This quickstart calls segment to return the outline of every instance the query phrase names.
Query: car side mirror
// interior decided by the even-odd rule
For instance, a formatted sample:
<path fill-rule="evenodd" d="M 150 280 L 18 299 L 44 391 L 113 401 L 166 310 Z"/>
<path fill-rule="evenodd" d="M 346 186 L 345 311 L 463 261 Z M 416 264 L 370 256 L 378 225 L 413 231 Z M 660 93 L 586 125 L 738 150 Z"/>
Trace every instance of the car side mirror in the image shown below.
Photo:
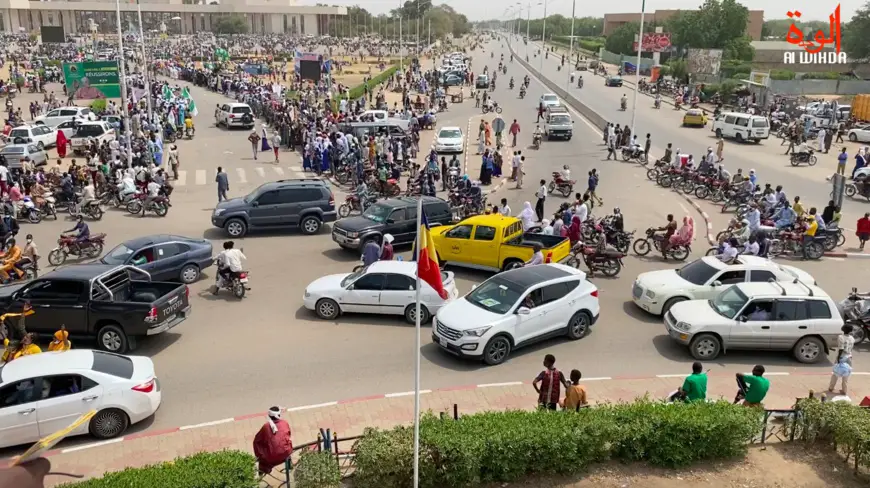
<path fill-rule="evenodd" d="M 742 315 L 737 319 L 741 322 L 745 322 L 744 323 L 748 321 L 748 317 L 744 315 Z"/>
<path fill-rule="evenodd" d="M 478 284 L 474 284 L 471 289 L 474 290 L 479 286 Z"/>
<path fill-rule="evenodd" d="M 347 288 L 346 289 L 346 290 L 351 291 L 355 290 L 354 289 L 354 285 L 352 283 L 350 286 L 349 284 Z"/>
<path fill-rule="evenodd" d="M 712 287 L 717 287 L 722 285 L 721 281 L 715 280 L 717 281 L 713 281 L 711 284 Z"/>
<path fill-rule="evenodd" d="M 391 218 L 388 218 L 386 222 L 388 224 L 394 224 L 395 222 L 395 220 Z"/>
<path fill-rule="evenodd" d="M 253 201 L 251 204 L 252 207 L 258 207 L 259 205 L 260 204 L 256 201 Z"/>
<path fill-rule="evenodd" d="M 521 307 L 517 309 L 516 313 L 519 315 L 530 315 L 531 310 L 527 307 Z"/>

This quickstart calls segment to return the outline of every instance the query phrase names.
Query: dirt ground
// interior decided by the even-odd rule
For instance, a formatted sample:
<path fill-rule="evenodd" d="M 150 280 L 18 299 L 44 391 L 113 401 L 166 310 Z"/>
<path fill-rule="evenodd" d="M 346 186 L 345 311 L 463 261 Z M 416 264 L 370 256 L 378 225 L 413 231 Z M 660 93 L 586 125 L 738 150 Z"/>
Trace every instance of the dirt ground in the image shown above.
<path fill-rule="evenodd" d="M 846 466 L 841 459 L 833 455 L 819 453 L 801 445 L 773 444 L 767 447 L 753 446 L 744 460 L 716 463 L 709 467 L 699 467 L 676 471 L 650 467 L 640 464 L 626 465 L 611 463 L 596 467 L 584 475 L 561 477 L 538 478 L 521 482 L 493 484 L 486 488 L 535 488 L 544 486 L 556 488 L 670 488 L 677 486 L 716 488 L 826 488 L 830 487 L 849 488 L 867 487 L 870 478 L 865 475 L 855 476 L 850 466 Z"/>

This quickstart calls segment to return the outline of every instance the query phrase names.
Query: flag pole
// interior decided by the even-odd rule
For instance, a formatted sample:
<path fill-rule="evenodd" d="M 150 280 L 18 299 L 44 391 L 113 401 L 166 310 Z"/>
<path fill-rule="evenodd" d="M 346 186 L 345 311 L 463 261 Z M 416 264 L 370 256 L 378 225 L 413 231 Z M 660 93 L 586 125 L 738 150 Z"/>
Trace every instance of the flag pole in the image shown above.
<path fill-rule="evenodd" d="M 142 21 L 141 4 L 139 0 L 137 0 L 137 12 L 139 27 L 140 38 L 141 42 L 142 60 L 144 71 L 143 71 L 146 89 L 146 99 L 148 119 L 148 123 L 151 124 L 153 115 L 151 99 L 152 94 L 151 91 L 151 86 L 145 41 L 143 25 Z"/>
<path fill-rule="evenodd" d="M 422 196 L 419 196 L 417 204 L 417 243 L 415 247 L 415 259 L 418 269 L 416 275 L 415 300 L 416 313 L 415 316 L 415 342 L 414 349 L 415 371 L 414 400 L 414 456 L 413 479 L 413 488 L 419 488 L 419 455 L 420 421 L 420 353 L 421 331 L 421 279 L 419 269 L 420 255 L 420 251 L 423 244 L 422 239 L 422 223 L 423 213 Z M 431 252 L 435 250 L 427 250 L 427 252 Z"/>
<path fill-rule="evenodd" d="M 125 134 L 126 156 L 128 169 L 132 167 L 131 130 L 131 126 L 128 107 L 126 67 L 126 57 L 123 45 L 123 36 L 121 23 L 120 4 L 120 0 L 116 0 L 116 13 L 119 51 L 118 54 L 120 78 L 121 101 Z"/>

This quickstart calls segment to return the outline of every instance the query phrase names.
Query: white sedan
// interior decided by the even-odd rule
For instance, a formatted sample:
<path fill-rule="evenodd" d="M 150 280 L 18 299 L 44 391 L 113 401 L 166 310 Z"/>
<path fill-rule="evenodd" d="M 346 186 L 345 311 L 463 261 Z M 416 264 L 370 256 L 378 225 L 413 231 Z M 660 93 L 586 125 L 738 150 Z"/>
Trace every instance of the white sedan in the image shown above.
<path fill-rule="evenodd" d="M 63 352 L 46 352 L 13 360 L 0 368 L 0 448 L 31 443 L 70 426 L 76 419 L 92 410 L 97 412 L 95 416 L 72 432 L 70 436 L 89 434 L 101 439 L 113 438 L 121 435 L 131 425 L 146 419 L 155 413 L 161 402 L 160 388 L 151 359 L 137 356 L 124 356 L 99 351 L 76 349 Z"/>
<path fill-rule="evenodd" d="M 855 127 L 848 131 L 847 138 L 852 142 L 870 142 L 870 125 L 861 125 Z"/>
<path fill-rule="evenodd" d="M 303 300 L 305 308 L 313 311 L 322 319 L 333 320 L 343 313 L 357 313 L 403 315 L 408 322 L 414 324 L 416 319 L 415 297 L 417 264 L 413 262 L 399 261 L 378 261 L 354 273 L 324 276 L 309 284 L 305 290 Z M 449 296 L 447 300 L 442 299 L 430 285 L 421 280 L 421 324 L 428 323 L 433 315 L 448 302 L 458 297 L 458 293 L 452 272 L 441 271 L 443 287 Z"/>
<path fill-rule="evenodd" d="M 435 139 L 434 148 L 437 153 L 462 153 L 464 150 L 464 138 L 461 129 L 458 127 L 444 127 L 439 130 Z"/>
<path fill-rule="evenodd" d="M 777 263 L 768 259 L 755 256 L 740 255 L 734 263 L 726 264 L 714 256 L 707 256 L 689 263 L 678 269 L 667 269 L 648 272 L 639 275 L 633 285 L 632 299 L 639 307 L 655 315 L 664 315 L 674 304 L 687 300 L 711 299 L 732 285 L 745 282 L 766 282 L 772 279 L 778 282 L 790 282 L 797 279 L 808 284 L 815 284 L 814 278 L 801 269 Z"/>

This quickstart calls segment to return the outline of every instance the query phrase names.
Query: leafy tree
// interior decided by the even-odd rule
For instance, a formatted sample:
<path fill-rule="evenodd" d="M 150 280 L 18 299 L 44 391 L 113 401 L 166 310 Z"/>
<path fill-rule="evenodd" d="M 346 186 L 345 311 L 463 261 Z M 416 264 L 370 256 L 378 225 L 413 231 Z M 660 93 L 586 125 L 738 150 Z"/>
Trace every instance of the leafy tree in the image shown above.
<path fill-rule="evenodd" d="M 843 49 L 852 61 L 861 60 L 867 60 L 870 56 L 870 2 L 866 2 L 863 7 L 857 10 L 851 21 L 847 23 L 842 34 Z"/>
<path fill-rule="evenodd" d="M 824 21 L 795 22 L 791 19 L 772 19 L 763 23 L 762 28 L 762 38 L 771 37 L 777 40 L 784 40 L 792 24 L 796 25 L 800 31 L 806 35 L 808 33 L 812 36 L 820 29 L 826 32 L 829 30 L 829 23 Z"/>
<path fill-rule="evenodd" d="M 639 29 L 639 23 L 630 22 L 620 26 L 607 36 L 605 46 L 605 50 L 619 54 L 631 54 L 635 37 Z"/>
<path fill-rule="evenodd" d="M 233 14 L 226 16 L 222 16 L 214 23 L 214 32 L 221 34 L 242 34 L 248 32 L 248 24 L 244 16 Z"/>
<path fill-rule="evenodd" d="M 682 11 L 666 21 L 666 31 L 672 34 L 671 39 L 673 44 L 681 48 L 702 48 L 725 49 L 727 42 L 745 35 L 748 18 L 748 9 L 733 0 L 705 0 L 704 4 L 696 11 Z"/>
<path fill-rule="evenodd" d="M 723 58 L 725 59 L 745 61 L 753 61 L 755 50 L 751 45 L 752 39 L 747 36 L 743 36 L 727 41 L 724 47 Z"/>

